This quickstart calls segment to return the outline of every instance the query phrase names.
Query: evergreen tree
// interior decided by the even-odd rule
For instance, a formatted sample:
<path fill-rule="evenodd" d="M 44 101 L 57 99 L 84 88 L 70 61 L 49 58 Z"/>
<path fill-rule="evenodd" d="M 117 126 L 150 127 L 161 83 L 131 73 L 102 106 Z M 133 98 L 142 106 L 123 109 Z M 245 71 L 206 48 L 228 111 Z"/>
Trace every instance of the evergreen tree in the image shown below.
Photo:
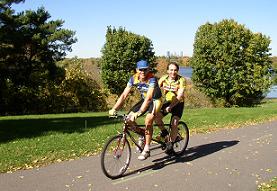
<path fill-rule="evenodd" d="M 64 21 L 60 20 L 52 21 L 48 21 L 50 14 L 42 7 L 35 11 L 28 10 L 28 11 L 17 13 L 11 8 L 12 3 L 19 3 L 24 1 L 16 0 L 3 0 L 0 5 L 1 9 L 0 14 L 0 83 L 0 113 L 4 113 L 11 109 L 15 112 L 20 112 L 30 104 L 36 104 L 34 100 L 39 99 L 38 96 L 39 92 L 42 91 L 46 84 L 54 82 L 61 82 L 64 77 L 64 71 L 56 66 L 56 62 L 64 58 L 67 51 L 71 51 L 71 45 L 77 41 L 74 37 L 75 32 L 62 28 Z"/>

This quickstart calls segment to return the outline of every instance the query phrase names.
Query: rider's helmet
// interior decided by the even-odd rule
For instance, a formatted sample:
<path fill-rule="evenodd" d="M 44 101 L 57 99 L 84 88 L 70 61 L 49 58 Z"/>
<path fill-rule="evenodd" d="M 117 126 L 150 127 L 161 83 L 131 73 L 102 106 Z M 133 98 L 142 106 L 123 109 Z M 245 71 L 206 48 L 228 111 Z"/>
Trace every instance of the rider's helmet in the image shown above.
<path fill-rule="evenodd" d="M 137 62 L 137 69 L 148 69 L 149 67 L 149 65 L 147 61 L 145 60 L 141 60 Z"/>

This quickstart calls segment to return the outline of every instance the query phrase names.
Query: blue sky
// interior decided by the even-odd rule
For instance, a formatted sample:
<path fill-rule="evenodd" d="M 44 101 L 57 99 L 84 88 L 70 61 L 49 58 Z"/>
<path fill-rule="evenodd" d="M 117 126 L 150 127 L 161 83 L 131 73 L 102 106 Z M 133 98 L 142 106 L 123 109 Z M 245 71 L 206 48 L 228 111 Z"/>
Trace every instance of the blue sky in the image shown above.
<path fill-rule="evenodd" d="M 151 40 L 153 44 L 154 50 L 158 56 L 164 55 L 168 52 L 179 55 L 192 56 L 193 50 L 194 37 L 198 27 L 208 22 L 212 23 L 219 22 L 223 19 L 233 19 L 253 32 L 259 32 L 271 38 L 271 42 L 270 46 L 272 55 L 277 57 L 277 23 L 275 19 L 277 19 L 277 0 L 266 0 L 262 1 L 254 0 L 195 0 L 191 1 L 183 0 L 78 0 L 27 0 L 23 3 L 12 6 L 18 12 L 31 9 L 35 10 L 39 7 L 43 6 L 49 12 L 51 16 L 50 20 L 63 19 L 65 22 L 63 27 L 75 31 L 78 42 L 72 46 L 73 51 L 69 53 L 67 57 L 71 57 L 76 56 L 80 58 L 101 57 L 100 51 L 105 42 L 105 37 L 107 26 L 118 27 L 122 26 L 128 31 L 145 36 Z"/>

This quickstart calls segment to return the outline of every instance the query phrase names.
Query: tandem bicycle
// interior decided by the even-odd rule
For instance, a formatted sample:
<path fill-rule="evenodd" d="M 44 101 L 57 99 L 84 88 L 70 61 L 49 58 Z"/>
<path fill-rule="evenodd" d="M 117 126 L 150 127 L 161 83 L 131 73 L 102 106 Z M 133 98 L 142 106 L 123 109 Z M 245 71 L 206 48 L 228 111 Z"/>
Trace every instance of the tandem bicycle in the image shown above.
<path fill-rule="evenodd" d="M 137 147 L 141 153 L 144 147 L 139 144 L 136 134 L 140 136 L 140 137 L 145 135 L 145 130 L 144 125 L 140 125 L 132 126 L 128 124 L 128 118 L 126 114 L 121 115 L 111 116 L 111 117 L 119 119 L 122 121 L 122 131 L 118 134 L 114 136 L 110 137 L 104 146 L 101 155 L 101 167 L 104 174 L 109 178 L 114 179 L 122 177 L 128 168 L 131 161 L 131 147 L 130 142 L 133 142 L 136 147 Z M 173 143 L 173 149 L 172 151 L 174 155 L 178 156 L 182 155 L 185 151 L 187 147 L 189 139 L 189 130 L 185 122 L 179 120 L 178 129 L 177 139 Z M 153 137 L 151 140 L 161 145 L 162 150 L 165 150 L 166 146 L 166 139 L 162 140 L 157 139 Z M 164 125 L 170 135 L 171 127 L 171 123 Z"/>

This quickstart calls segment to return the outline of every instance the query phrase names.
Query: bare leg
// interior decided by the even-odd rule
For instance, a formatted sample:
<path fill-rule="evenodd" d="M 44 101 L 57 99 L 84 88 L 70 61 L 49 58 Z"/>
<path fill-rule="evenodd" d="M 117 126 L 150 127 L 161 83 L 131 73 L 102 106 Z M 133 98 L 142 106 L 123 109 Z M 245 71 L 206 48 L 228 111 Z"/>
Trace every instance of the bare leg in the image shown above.
<path fill-rule="evenodd" d="M 165 130 L 163 120 L 162 121 L 163 117 L 162 113 L 158 112 L 155 117 L 155 122 L 158 126 L 161 131 L 164 130 Z"/>
<path fill-rule="evenodd" d="M 155 138 L 157 138 L 157 140 L 165 139 L 166 142 L 167 141 L 169 140 L 164 138 L 168 137 L 166 136 L 169 134 L 167 130 L 164 126 L 163 120 L 162 120 L 164 116 L 163 115 L 160 111 L 155 117 L 155 122 L 158 126 L 160 130 L 161 131 L 159 136 Z"/>
<path fill-rule="evenodd" d="M 149 145 L 150 145 L 153 133 L 153 127 L 154 115 L 149 113 L 146 115 L 145 122 L 145 127 L 146 125 L 145 134 L 146 143 L 145 147 L 146 146 L 148 145 L 148 149 L 149 149 Z M 145 149 L 147 149 L 146 147 Z"/>
<path fill-rule="evenodd" d="M 153 133 L 153 126 L 154 116 L 155 115 L 147 113 L 149 114 L 146 115 L 145 122 L 145 127 L 146 125 L 145 134 L 145 142 L 146 140 L 144 148 L 142 152 L 138 157 L 139 160 L 144 160 L 150 156 L 150 145 Z"/>

